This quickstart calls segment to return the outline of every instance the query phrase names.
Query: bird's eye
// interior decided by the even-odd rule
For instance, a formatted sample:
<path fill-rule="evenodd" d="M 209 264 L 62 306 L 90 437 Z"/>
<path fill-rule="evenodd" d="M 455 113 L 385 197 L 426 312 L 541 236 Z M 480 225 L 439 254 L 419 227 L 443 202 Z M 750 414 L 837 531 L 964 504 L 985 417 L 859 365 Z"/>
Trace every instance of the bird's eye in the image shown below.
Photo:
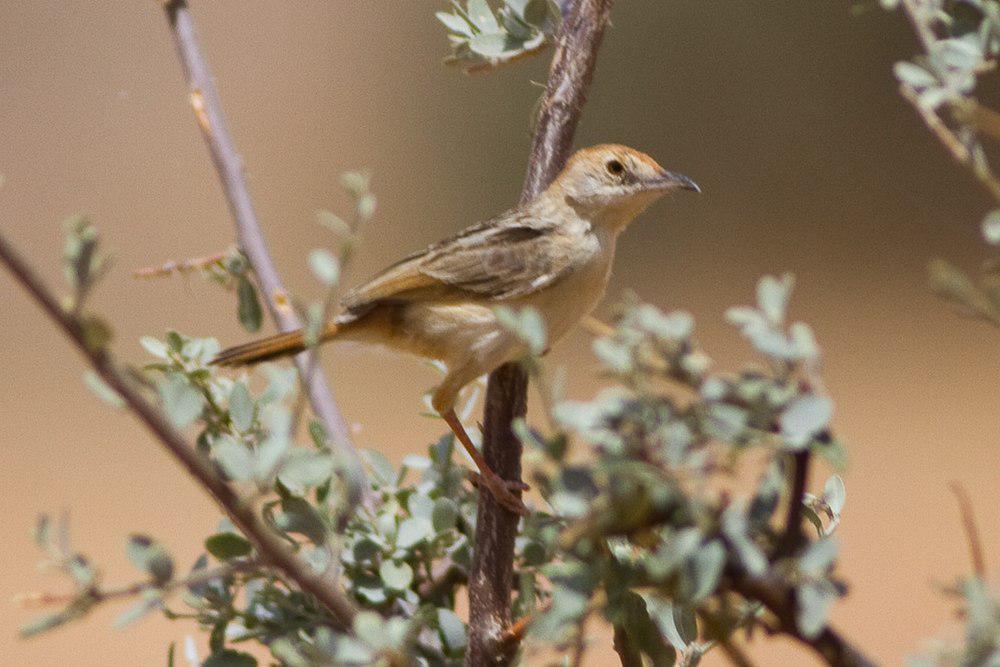
<path fill-rule="evenodd" d="M 616 176 L 620 175 L 624 172 L 625 168 L 623 164 L 619 160 L 613 159 L 606 163 L 606 168 L 609 173 Z"/>

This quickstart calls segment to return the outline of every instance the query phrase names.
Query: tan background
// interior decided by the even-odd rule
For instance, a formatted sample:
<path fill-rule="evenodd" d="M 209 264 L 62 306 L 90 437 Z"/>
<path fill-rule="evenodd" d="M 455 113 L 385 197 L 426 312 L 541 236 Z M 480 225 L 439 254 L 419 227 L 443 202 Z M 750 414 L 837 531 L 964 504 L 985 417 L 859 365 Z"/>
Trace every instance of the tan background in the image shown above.
<path fill-rule="evenodd" d="M 685 308 L 697 315 L 705 348 L 726 366 L 746 360 L 749 351 L 723 322 L 724 307 L 747 301 L 758 275 L 789 270 L 799 276 L 793 314 L 812 323 L 826 351 L 826 377 L 838 405 L 837 424 L 852 453 L 841 563 L 852 593 L 833 613 L 838 626 L 890 665 L 951 623 L 948 607 L 931 585 L 968 570 L 964 539 L 946 482 L 961 479 L 973 496 L 990 552 L 1000 552 L 997 427 L 1000 332 L 950 314 L 925 288 L 925 262 L 944 255 L 973 268 L 985 253 L 977 223 L 987 204 L 970 178 L 959 172 L 895 93 L 890 65 L 916 48 L 902 19 L 876 10 L 852 19 L 846 3 L 635 1 L 618 3 L 577 144 L 617 140 L 643 149 L 700 182 L 705 193 L 658 204 L 624 237 L 610 293 L 630 288 L 662 308 Z M 354 282 L 402 254 L 510 205 L 519 191 L 529 135 L 528 115 L 547 70 L 542 59 L 486 78 L 468 79 L 440 65 L 445 40 L 431 13 L 445 2 L 197 2 L 196 15 L 277 261 L 292 288 L 314 295 L 304 256 L 329 238 L 314 223 L 314 209 L 345 207 L 336 176 L 345 169 L 368 165 L 381 205 L 355 264 Z M 117 260 L 93 305 L 119 324 L 117 348 L 128 359 L 143 360 L 137 337 L 171 328 L 238 341 L 231 297 L 197 279 L 138 284 L 127 277 L 134 267 L 218 251 L 231 242 L 231 223 L 184 97 L 178 65 L 156 2 L 3 2 L 0 14 L 0 226 L 54 283 L 59 280 L 60 220 L 76 211 L 92 212 Z M 77 545 L 107 567 L 107 580 L 124 583 L 135 576 L 121 552 L 125 534 L 138 529 L 156 535 L 189 563 L 218 512 L 129 417 L 110 412 L 83 387 L 81 360 L 10 280 L 0 272 L 0 362 L 6 381 L 0 395 L 0 534 L 5 536 L 0 584 L 0 664 L 161 665 L 167 645 L 192 629 L 153 618 L 122 634 L 109 628 L 118 608 L 29 643 L 15 639 L 15 630 L 30 614 L 5 600 L 22 591 L 59 589 L 59 581 L 37 574 L 29 531 L 36 511 L 71 508 Z M 418 416 L 419 396 L 434 376 L 417 362 L 364 352 L 331 352 L 325 359 L 346 415 L 363 427 L 357 441 L 398 456 L 422 449 L 442 428 Z M 571 394 L 584 398 L 597 387 L 585 336 L 576 332 L 556 350 L 554 361 L 570 365 Z M 802 654 L 774 643 L 754 648 L 762 664 L 801 664 Z"/>

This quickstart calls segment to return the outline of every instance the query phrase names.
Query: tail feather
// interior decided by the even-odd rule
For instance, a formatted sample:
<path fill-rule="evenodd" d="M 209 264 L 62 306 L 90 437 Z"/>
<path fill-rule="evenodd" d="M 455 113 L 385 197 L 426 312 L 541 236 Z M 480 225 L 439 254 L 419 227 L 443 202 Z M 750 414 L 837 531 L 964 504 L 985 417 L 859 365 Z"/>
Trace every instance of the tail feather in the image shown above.
<path fill-rule="evenodd" d="M 297 330 L 290 332 L 278 334 L 266 338 L 225 349 L 216 356 L 210 363 L 214 365 L 226 367 L 236 367 L 250 365 L 303 352 L 306 348 L 303 331 Z M 331 323 L 321 338 L 322 342 L 334 336 L 337 329 Z"/>

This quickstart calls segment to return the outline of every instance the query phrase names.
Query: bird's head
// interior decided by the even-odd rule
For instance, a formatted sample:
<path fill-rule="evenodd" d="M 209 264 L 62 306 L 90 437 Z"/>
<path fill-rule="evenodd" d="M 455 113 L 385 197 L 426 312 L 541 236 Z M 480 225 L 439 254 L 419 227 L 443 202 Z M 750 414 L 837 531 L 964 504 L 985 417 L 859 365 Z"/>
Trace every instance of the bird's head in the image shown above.
<path fill-rule="evenodd" d="M 564 198 L 567 203 L 593 222 L 617 229 L 624 227 L 656 200 L 668 193 L 678 190 L 700 192 L 700 188 L 688 177 L 663 168 L 647 154 L 622 145 L 604 144 L 577 151 L 547 191 L 547 195 Z"/>

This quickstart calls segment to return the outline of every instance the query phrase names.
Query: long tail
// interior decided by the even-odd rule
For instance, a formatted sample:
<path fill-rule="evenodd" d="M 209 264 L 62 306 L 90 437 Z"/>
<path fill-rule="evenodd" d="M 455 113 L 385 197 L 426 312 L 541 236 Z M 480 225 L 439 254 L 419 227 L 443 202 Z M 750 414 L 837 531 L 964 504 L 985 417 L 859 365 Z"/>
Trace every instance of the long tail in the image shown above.
<path fill-rule="evenodd" d="M 279 334 L 245 344 L 232 347 L 222 351 L 209 363 L 213 365 L 228 367 L 246 366 L 281 357 L 297 354 L 304 351 L 306 347 L 302 329 L 290 332 Z M 321 342 L 333 338 L 339 329 L 335 324 L 329 324 L 321 337 Z"/>

